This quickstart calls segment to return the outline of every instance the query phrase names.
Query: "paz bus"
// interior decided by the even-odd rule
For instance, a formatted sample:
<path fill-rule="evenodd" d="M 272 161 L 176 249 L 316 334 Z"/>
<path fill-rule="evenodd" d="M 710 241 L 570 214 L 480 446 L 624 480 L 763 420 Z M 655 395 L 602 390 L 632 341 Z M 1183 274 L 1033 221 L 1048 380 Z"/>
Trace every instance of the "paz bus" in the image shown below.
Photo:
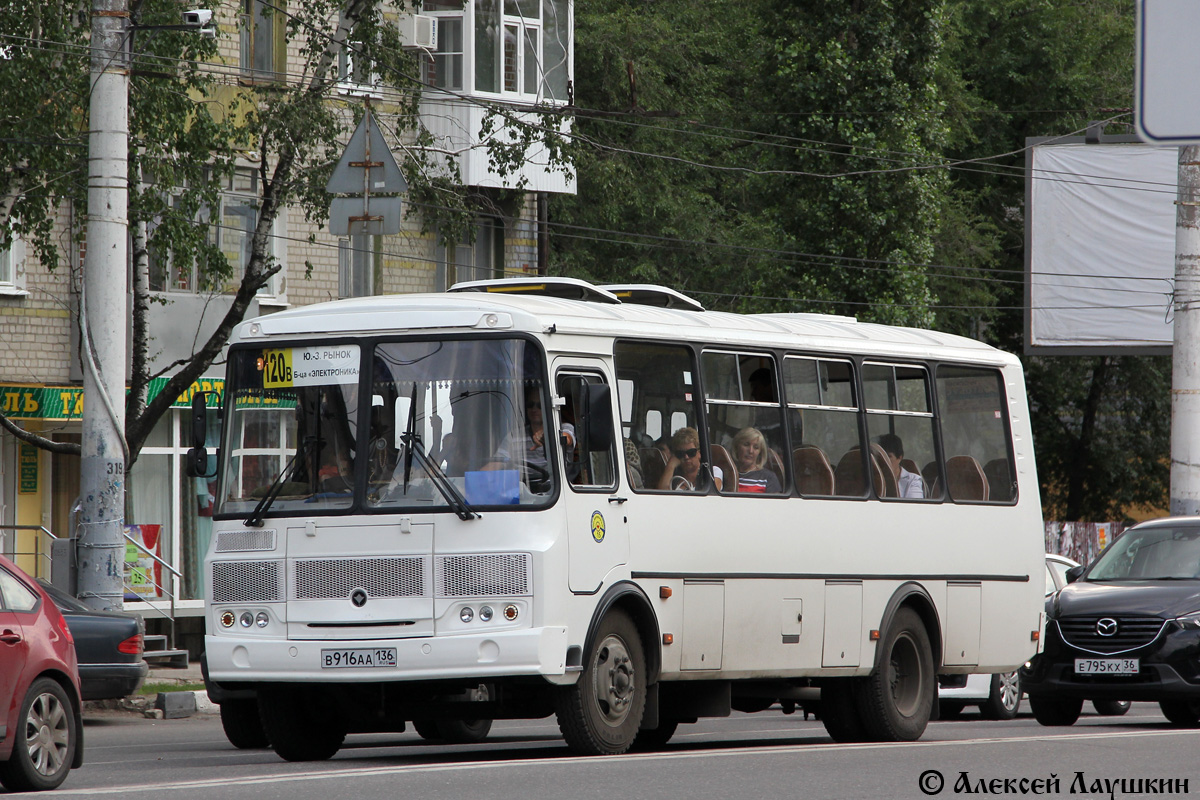
<path fill-rule="evenodd" d="M 576 753 L 601 755 L 663 746 L 681 724 L 742 712 L 814 710 L 837 742 L 919 739 L 935 709 L 939 678 L 1014 670 L 1035 650 L 1043 599 L 1043 532 L 1023 374 L 1015 356 L 966 338 L 821 314 L 720 314 L 671 289 L 647 285 L 597 286 L 561 277 L 460 283 L 446 293 L 339 300 L 275 313 L 241 323 L 231 340 L 218 444 L 213 535 L 206 556 L 206 675 L 233 743 L 269 745 L 288 761 L 330 758 L 348 733 L 415 730 L 422 738 L 478 742 L 496 719 L 556 717 L 565 741 Z M 197 401 L 190 471 L 200 475 L 209 463 L 202 398 Z"/>

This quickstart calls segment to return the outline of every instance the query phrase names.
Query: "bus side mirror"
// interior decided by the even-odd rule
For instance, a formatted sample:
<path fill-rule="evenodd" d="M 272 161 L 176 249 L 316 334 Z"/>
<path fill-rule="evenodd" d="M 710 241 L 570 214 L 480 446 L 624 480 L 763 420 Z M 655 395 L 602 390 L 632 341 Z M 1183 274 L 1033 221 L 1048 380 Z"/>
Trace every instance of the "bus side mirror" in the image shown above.
<path fill-rule="evenodd" d="M 589 382 L 586 386 L 586 393 L 584 397 L 583 422 L 585 428 L 583 440 L 589 452 L 604 452 L 611 448 L 613 441 L 612 410 L 610 387 L 606 384 Z"/>
<path fill-rule="evenodd" d="M 192 447 L 203 449 L 207 436 L 207 392 L 200 391 L 193 394 L 190 413 L 192 436 Z"/>
<path fill-rule="evenodd" d="M 208 467 L 208 456 L 206 448 L 202 446 L 190 448 L 185 458 L 184 466 L 186 475 L 195 478 L 210 478 L 215 476 L 215 470 L 210 474 Z"/>

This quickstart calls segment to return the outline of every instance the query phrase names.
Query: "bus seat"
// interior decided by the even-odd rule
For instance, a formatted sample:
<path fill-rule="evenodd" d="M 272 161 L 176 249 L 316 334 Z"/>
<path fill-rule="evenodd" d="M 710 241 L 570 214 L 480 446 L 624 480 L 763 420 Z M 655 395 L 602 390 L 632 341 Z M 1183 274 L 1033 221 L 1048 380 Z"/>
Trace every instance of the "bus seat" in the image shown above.
<path fill-rule="evenodd" d="M 983 468 L 984 474 L 988 481 L 990 500 L 1005 502 L 1011 501 L 1014 496 L 1014 483 L 1007 458 L 996 458 L 988 461 Z"/>
<path fill-rule="evenodd" d="M 939 479 L 939 473 L 937 461 L 935 460 L 927 463 L 921 471 L 925 489 L 925 494 L 926 498 L 938 498 L 942 495 L 942 490 Z"/>
<path fill-rule="evenodd" d="M 640 457 L 642 474 L 645 486 L 649 488 L 656 488 L 666 466 L 666 462 L 660 450 L 653 447 L 639 448 L 638 452 Z"/>
<path fill-rule="evenodd" d="M 977 460 L 973 456 L 952 456 L 947 462 L 947 485 L 951 498 L 957 501 L 987 501 L 989 497 L 989 488 L 987 479 Z"/>
<path fill-rule="evenodd" d="M 856 447 L 846 452 L 840 459 L 834 472 L 835 482 L 835 495 L 844 496 L 860 497 L 866 493 L 866 485 L 863 472 L 862 455 L 861 450 Z"/>
<path fill-rule="evenodd" d="M 781 455 L 777 451 L 772 448 L 768 448 L 768 455 L 766 467 L 776 474 L 781 489 L 786 486 L 785 478 L 786 474 L 785 469 Z"/>
<path fill-rule="evenodd" d="M 905 470 L 913 474 L 919 474 L 919 470 L 915 462 L 911 459 L 907 458 L 903 458 L 900 462 L 901 467 Z"/>
<path fill-rule="evenodd" d="M 895 475 L 892 470 L 890 462 L 886 453 L 879 444 L 871 443 L 872 463 L 872 475 L 877 495 L 881 497 L 898 497 L 898 488 Z"/>
<path fill-rule="evenodd" d="M 723 472 L 722 485 L 722 490 L 728 492 L 737 492 L 738 472 L 726 449 L 718 444 L 711 445 L 712 455 L 711 462 L 713 466 L 718 468 Z"/>
<path fill-rule="evenodd" d="M 797 491 L 802 495 L 832 495 L 834 491 L 835 478 L 833 469 L 826 455 L 818 446 L 806 445 L 794 449 L 792 459 Z"/>

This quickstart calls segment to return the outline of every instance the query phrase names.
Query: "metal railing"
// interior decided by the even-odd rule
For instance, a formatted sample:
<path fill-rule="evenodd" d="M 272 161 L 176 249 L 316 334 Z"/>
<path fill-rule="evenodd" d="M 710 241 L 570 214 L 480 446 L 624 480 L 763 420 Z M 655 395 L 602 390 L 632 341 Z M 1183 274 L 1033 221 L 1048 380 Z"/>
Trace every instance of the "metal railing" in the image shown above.
<path fill-rule="evenodd" d="M 156 589 L 157 593 L 167 598 L 169 612 L 164 610 L 157 605 L 154 598 L 142 596 L 128 583 L 123 584 L 125 589 L 130 593 L 137 595 L 139 600 L 145 603 L 147 607 L 167 620 L 169 627 L 169 633 L 168 646 L 173 648 L 175 644 L 175 609 L 176 597 L 175 588 L 176 580 L 182 580 L 182 573 L 128 534 L 123 533 L 124 538 L 141 552 L 148 556 L 157 564 L 164 568 L 168 574 L 166 587 L 148 575 L 149 585 Z"/>
<path fill-rule="evenodd" d="M 33 556 L 35 560 L 35 575 L 51 580 L 52 560 L 52 548 L 43 544 L 45 540 L 54 541 L 60 538 L 44 526 L 28 525 L 0 525 L 0 552 L 9 553 L 14 557 L 23 556 Z M 123 533 L 124 539 L 167 571 L 166 586 L 152 578 L 153 571 L 147 576 L 160 598 L 145 597 L 135 590 L 131 583 L 123 580 L 122 585 L 126 595 L 134 595 L 150 610 L 167 620 L 169 627 L 169 647 L 174 647 L 175 638 L 176 580 L 182 581 L 182 573 L 128 534 Z M 33 551 L 9 550 L 6 531 L 35 531 Z M 166 601 L 163 609 L 162 597 Z"/>
<path fill-rule="evenodd" d="M 35 574 L 41 574 L 49 580 L 51 564 L 51 548 L 42 546 L 44 536 L 52 541 L 58 539 L 56 535 L 44 526 L 36 525 L 0 525 L 0 552 L 7 553 L 11 552 L 14 557 L 32 555 L 35 560 Z M 34 548 L 32 552 L 15 550 L 9 551 L 7 535 L 4 531 L 17 531 L 26 530 L 38 532 L 42 535 L 34 535 Z M 40 559 L 45 559 L 45 572 L 43 573 Z"/>

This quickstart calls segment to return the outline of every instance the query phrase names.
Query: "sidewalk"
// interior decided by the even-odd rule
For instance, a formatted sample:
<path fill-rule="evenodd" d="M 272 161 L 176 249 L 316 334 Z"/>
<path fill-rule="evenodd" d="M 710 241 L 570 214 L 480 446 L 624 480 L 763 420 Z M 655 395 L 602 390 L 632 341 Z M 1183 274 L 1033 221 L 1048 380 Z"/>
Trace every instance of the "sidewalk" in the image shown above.
<path fill-rule="evenodd" d="M 151 667 L 143 685 L 158 685 L 161 690 L 156 694 L 139 694 L 115 700 L 84 701 L 83 715 L 128 714 L 154 719 L 171 719 L 187 717 L 199 714 L 219 714 L 219 706 L 208 700 L 207 692 L 202 689 L 171 689 L 172 686 L 203 686 L 203 677 L 199 662 L 193 661 L 186 669 Z"/>

